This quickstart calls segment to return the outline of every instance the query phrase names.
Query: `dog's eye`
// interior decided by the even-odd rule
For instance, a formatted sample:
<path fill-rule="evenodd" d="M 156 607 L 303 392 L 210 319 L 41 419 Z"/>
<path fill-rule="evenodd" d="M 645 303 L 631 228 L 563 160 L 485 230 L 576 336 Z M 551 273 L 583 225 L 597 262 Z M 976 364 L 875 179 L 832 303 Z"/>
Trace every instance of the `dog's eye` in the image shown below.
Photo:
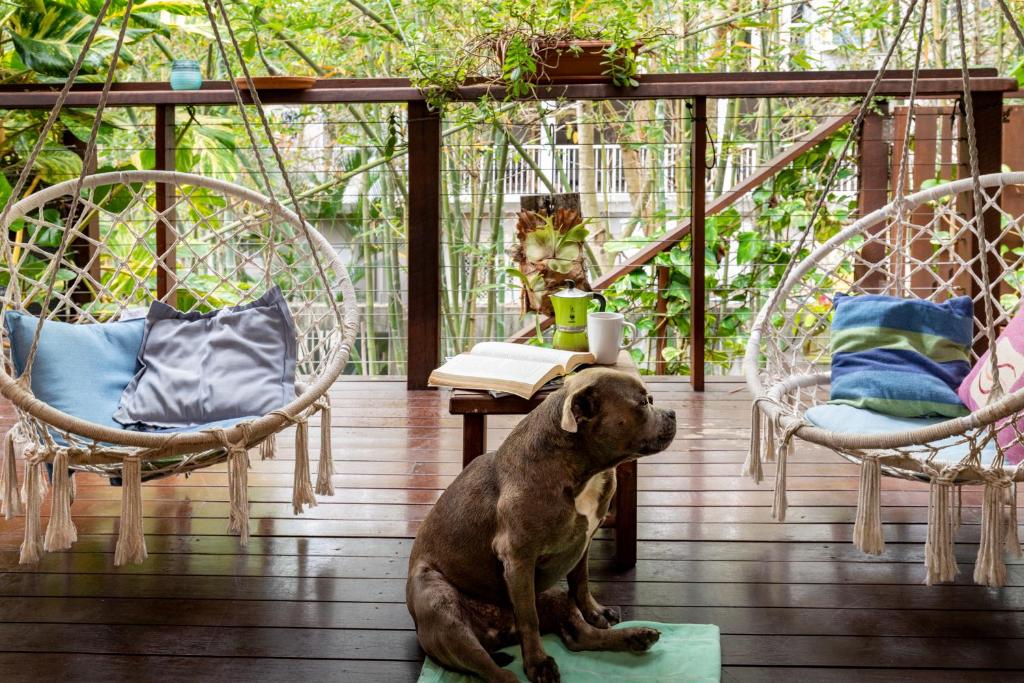
<path fill-rule="evenodd" d="M 640 403 L 640 407 L 645 407 L 649 405 L 653 405 L 653 397 L 649 394 L 641 398 Z"/>

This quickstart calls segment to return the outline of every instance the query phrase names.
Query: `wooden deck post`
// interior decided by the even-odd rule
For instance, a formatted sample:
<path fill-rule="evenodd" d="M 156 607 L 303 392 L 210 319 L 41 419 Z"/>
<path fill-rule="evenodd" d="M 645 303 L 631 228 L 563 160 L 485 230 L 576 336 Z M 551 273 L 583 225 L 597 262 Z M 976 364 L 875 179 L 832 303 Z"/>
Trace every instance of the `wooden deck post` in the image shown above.
<path fill-rule="evenodd" d="M 885 113 L 871 111 L 865 116 L 858 138 L 858 214 L 862 217 L 884 206 L 888 202 L 889 190 L 889 150 L 885 134 Z M 873 240 L 864 247 L 855 266 L 855 279 L 859 281 L 863 290 L 869 292 L 880 292 L 885 284 L 883 274 L 876 271 L 868 275 L 870 267 L 886 258 L 885 244 Z M 886 224 L 882 223 L 872 229 L 873 234 L 885 229 Z"/>
<path fill-rule="evenodd" d="M 156 210 L 160 213 L 165 212 L 163 220 L 158 220 L 155 227 L 156 235 L 156 276 L 157 298 L 172 306 L 177 305 L 176 284 L 176 252 L 175 245 L 177 237 L 175 227 L 176 213 L 173 208 L 175 200 L 175 185 L 161 183 L 157 185 L 156 200 Z M 176 170 L 175 147 L 176 134 L 174 105 L 163 104 L 155 106 L 155 161 L 154 166 L 156 170 L 171 171 Z"/>
<path fill-rule="evenodd" d="M 71 292 L 71 298 L 76 303 L 85 303 L 93 300 L 93 288 L 100 283 L 100 264 L 96 256 L 96 244 L 100 240 L 99 215 L 94 215 L 89 219 L 84 231 L 84 237 L 75 237 L 70 246 L 73 262 L 82 271 L 88 273 L 88 278 L 83 282 L 77 282 Z M 80 157 L 89 174 L 95 173 L 97 166 L 97 157 L 96 150 L 86 159 L 87 144 L 73 135 L 70 131 L 64 131 L 63 144 Z M 87 209 L 81 208 L 80 213 Z"/>
<path fill-rule="evenodd" d="M 664 358 L 664 353 L 667 343 L 668 324 L 667 314 L 668 308 L 665 294 L 670 284 L 670 270 L 667 266 L 657 265 L 655 281 L 657 293 L 655 310 L 656 322 L 654 330 L 656 338 L 655 343 L 655 374 L 660 375 L 667 374 L 667 363 Z"/>
<path fill-rule="evenodd" d="M 426 389 L 430 373 L 437 367 L 440 357 L 440 189 L 441 163 L 441 117 L 423 102 L 410 100 L 407 111 L 408 151 L 408 345 L 407 389 Z"/>
<path fill-rule="evenodd" d="M 978 156 L 980 175 L 999 172 L 1002 164 L 1003 106 L 1003 94 L 999 92 L 972 92 Z M 975 319 L 985 324 L 985 307 L 984 298 L 988 293 L 981 292 L 981 265 L 979 260 L 975 265 L 975 276 L 972 280 L 972 295 L 975 300 Z M 982 217 L 986 238 L 990 244 L 999 241 L 1001 229 L 1000 212 L 996 209 L 989 209 Z M 970 178 L 966 129 L 961 137 L 961 165 L 963 178 Z M 1001 274 L 1000 261 L 996 255 L 987 255 L 989 279 L 994 283 Z M 973 349 L 979 356 L 988 349 L 988 341 L 984 334 L 979 334 Z M 977 253 L 978 244 L 972 244 L 973 252 Z"/>
<path fill-rule="evenodd" d="M 691 384 L 694 391 L 704 391 L 705 330 L 705 252 L 706 248 L 705 233 L 707 111 L 706 96 L 694 97 L 692 114 L 691 194 Z"/>

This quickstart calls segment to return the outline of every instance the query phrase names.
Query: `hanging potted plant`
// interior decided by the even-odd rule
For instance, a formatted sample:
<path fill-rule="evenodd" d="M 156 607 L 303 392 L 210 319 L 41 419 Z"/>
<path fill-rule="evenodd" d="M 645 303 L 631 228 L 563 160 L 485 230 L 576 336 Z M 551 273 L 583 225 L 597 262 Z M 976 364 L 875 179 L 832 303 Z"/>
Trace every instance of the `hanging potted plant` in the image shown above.
<path fill-rule="evenodd" d="M 534 3 L 523 0 L 502 11 L 470 18 L 481 26 L 481 31 L 458 49 L 442 45 L 436 36 L 420 35 L 405 56 L 415 86 L 423 92 L 429 104 L 435 108 L 442 108 L 463 84 L 490 85 L 502 88 L 506 99 L 529 97 L 538 85 L 579 81 L 593 82 L 603 80 L 619 87 L 636 87 L 643 54 L 649 53 L 652 42 L 669 34 L 661 28 L 644 26 L 634 12 L 620 4 L 608 1 L 590 3 L 585 10 L 539 10 Z"/>

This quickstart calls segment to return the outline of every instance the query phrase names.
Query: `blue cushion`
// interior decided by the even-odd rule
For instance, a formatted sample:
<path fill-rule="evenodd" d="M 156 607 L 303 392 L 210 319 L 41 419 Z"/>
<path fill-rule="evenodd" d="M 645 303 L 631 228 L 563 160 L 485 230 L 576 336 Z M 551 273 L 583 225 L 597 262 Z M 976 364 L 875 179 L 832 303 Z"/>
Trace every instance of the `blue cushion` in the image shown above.
<path fill-rule="evenodd" d="M 970 370 L 969 353 L 973 331 L 973 305 L 969 297 L 958 297 L 940 304 L 922 300 L 876 295 L 852 296 L 837 294 L 834 300 L 834 312 L 831 330 L 832 364 L 830 403 L 843 404 L 903 417 L 945 416 L 954 417 L 968 414 L 968 410 L 958 398 L 957 389 Z"/>
<path fill-rule="evenodd" d="M 121 425 L 112 418 L 124 389 L 138 370 L 137 356 L 141 347 L 145 323 L 143 319 L 95 324 L 72 324 L 50 320 L 44 322 L 39 344 L 32 368 L 32 391 L 36 398 L 55 408 L 75 417 L 100 425 L 120 429 Z M 4 323 L 10 340 L 12 361 L 18 376 L 23 372 L 39 318 L 25 313 L 10 311 L 4 315 Z"/>
<path fill-rule="evenodd" d="M 847 405 L 817 405 L 807 410 L 805 416 L 808 421 L 817 427 L 840 433 L 879 434 L 898 432 L 931 426 L 947 420 L 940 417 L 925 417 L 911 418 L 888 415 Z M 953 444 L 960 440 L 958 436 L 933 442 L 935 447 L 952 446 L 939 451 L 936 460 L 948 464 L 959 463 L 970 452 L 964 443 Z M 982 465 L 988 466 L 996 456 L 996 446 L 991 440 L 981 454 Z"/>

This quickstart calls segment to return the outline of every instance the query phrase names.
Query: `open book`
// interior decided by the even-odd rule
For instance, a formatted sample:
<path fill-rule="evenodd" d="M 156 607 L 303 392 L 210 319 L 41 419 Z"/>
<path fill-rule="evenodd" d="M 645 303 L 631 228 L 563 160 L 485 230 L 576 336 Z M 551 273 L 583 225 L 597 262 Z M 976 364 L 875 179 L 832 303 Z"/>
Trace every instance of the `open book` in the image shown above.
<path fill-rule="evenodd" d="M 591 353 L 567 351 L 505 342 L 483 342 L 475 345 L 470 352 L 458 355 L 430 374 L 429 385 L 473 389 L 502 391 L 525 398 L 529 398 L 552 379 L 571 372 L 580 365 L 594 363 L 594 358 Z"/>

